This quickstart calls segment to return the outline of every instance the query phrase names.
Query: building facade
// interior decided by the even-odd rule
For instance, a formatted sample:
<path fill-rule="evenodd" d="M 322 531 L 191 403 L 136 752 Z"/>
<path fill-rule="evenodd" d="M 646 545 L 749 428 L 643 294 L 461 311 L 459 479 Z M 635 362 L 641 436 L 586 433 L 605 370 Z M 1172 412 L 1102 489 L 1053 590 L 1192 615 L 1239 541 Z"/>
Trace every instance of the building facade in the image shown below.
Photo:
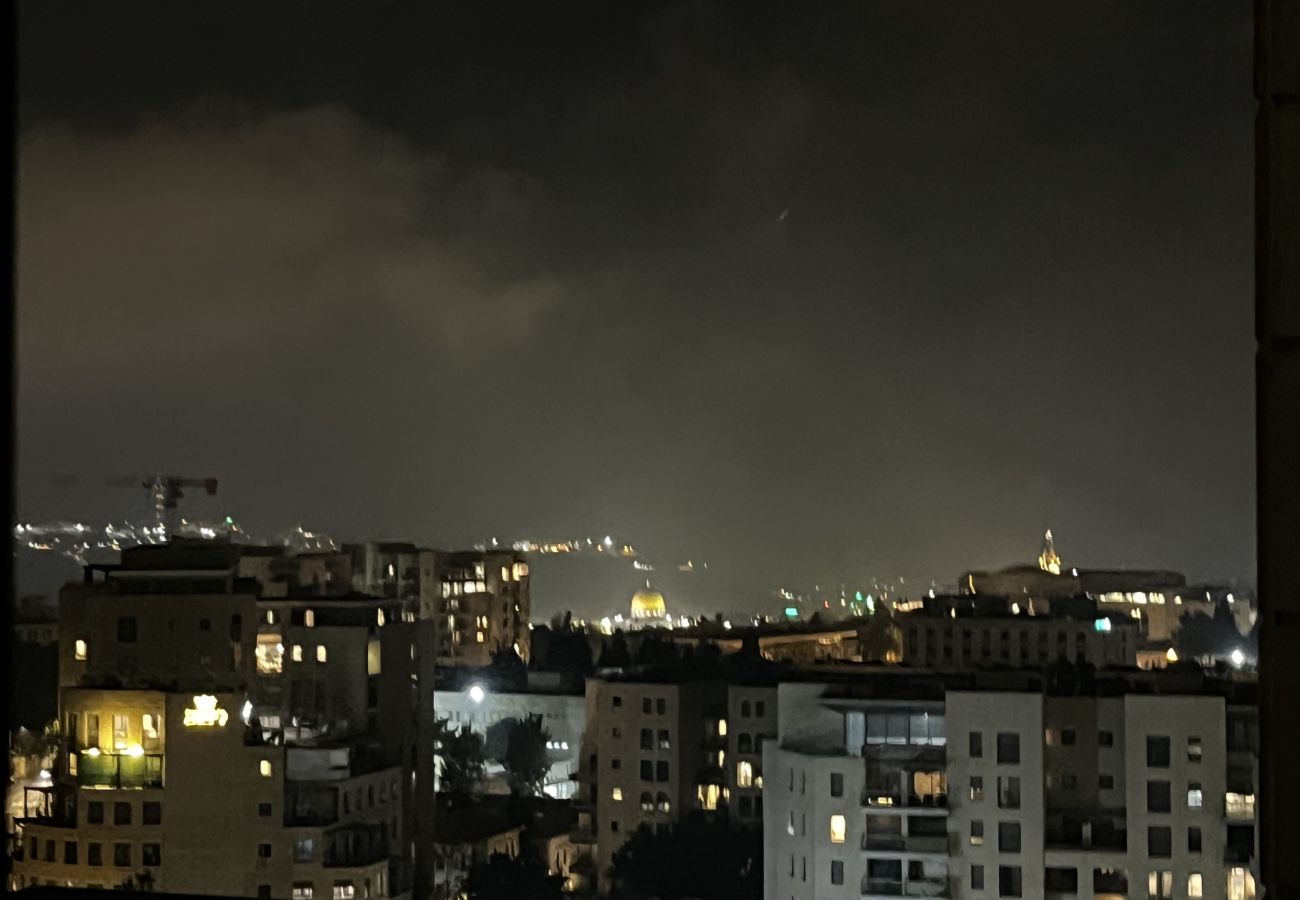
<path fill-rule="evenodd" d="M 1235 705 L 1217 688 L 1189 690 L 1163 674 L 1112 682 L 1093 696 L 1052 697 L 1033 684 L 946 685 L 939 681 L 869 688 L 863 683 L 781 684 L 778 739 L 764 746 L 765 897 L 769 898 L 1006 897 L 1246 900 L 1255 896 L 1257 841 L 1254 828 L 1256 727 L 1253 708 Z"/>

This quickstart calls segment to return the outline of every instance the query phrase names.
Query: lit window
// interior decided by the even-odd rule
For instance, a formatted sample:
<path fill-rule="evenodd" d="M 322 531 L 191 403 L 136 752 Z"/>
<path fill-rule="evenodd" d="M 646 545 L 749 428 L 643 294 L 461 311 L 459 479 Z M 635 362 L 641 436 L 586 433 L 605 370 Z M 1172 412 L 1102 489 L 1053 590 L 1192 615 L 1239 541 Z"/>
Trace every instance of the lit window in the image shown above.
<path fill-rule="evenodd" d="M 622 790 L 618 787 L 613 787 L 611 794 L 611 799 L 616 802 L 621 802 L 623 798 Z"/>
<path fill-rule="evenodd" d="M 1227 900 L 1255 900 L 1256 894 L 1256 887 L 1253 875 L 1248 869 L 1241 867 L 1234 867 L 1229 870 Z"/>
<path fill-rule="evenodd" d="M 326 663 L 328 657 L 326 645 L 316 645 L 316 659 L 318 663 Z"/>
<path fill-rule="evenodd" d="M 1254 794 L 1229 793 L 1225 794 L 1225 806 L 1226 816 L 1231 819 L 1254 819 Z"/>
<path fill-rule="evenodd" d="M 511 579 L 511 575 L 509 567 L 503 566 L 501 569 L 501 580 L 504 582 L 509 582 Z"/>
<path fill-rule="evenodd" d="M 525 563 L 515 563 L 512 568 L 515 582 L 529 575 L 529 566 Z"/>
<path fill-rule="evenodd" d="M 753 783 L 753 766 L 751 762 L 747 761 L 742 761 L 737 763 L 736 778 L 737 787 L 751 787 Z"/>
<path fill-rule="evenodd" d="M 277 634 L 259 634 L 255 648 L 256 668 L 258 673 L 263 675 L 280 674 L 283 668 L 283 652 L 284 648 L 281 636 Z"/>
<path fill-rule="evenodd" d="M 355 889 L 352 881 L 335 881 L 333 888 L 333 900 L 354 900 L 355 894 Z"/>
<path fill-rule="evenodd" d="M 375 676 L 382 674 L 382 664 L 381 645 L 379 639 L 370 639 L 367 644 L 367 672 L 368 676 Z"/>
<path fill-rule="evenodd" d="M 1162 871 L 1150 871 L 1148 877 L 1148 896 L 1154 900 L 1172 900 L 1173 892 L 1173 872 L 1169 870 Z"/>
<path fill-rule="evenodd" d="M 305 883 L 295 883 L 292 888 L 292 900 L 312 900 L 314 892 L 314 887 L 312 883 L 309 882 Z"/>
<path fill-rule="evenodd" d="M 485 633 L 481 631 L 476 631 L 476 642 L 481 644 L 485 642 Z"/>
<path fill-rule="evenodd" d="M 315 617 L 314 610 L 308 609 L 304 611 L 304 623 L 306 627 L 315 627 Z"/>
<path fill-rule="evenodd" d="M 261 760 L 259 763 L 259 772 L 262 777 L 272 777 L 272 763 L 268 760 Z"/>
<path fill-rule="evenodd" d="M 1188 875 L 1187 888 L 1187 894 L 1188 898 L 1203 898 L 1203 881 L 1201 873 L 1191 873 Z"/>
<path fill-rule="evenodd" d="M 158 749 L 160 739 L 159 728 L 161 724 L 161 717 L 146 713 L 142 717 L 142 742 L 144 749 L 151 750 Z"/>
<path fill-rule="evenodd" d="M 79 661 L 85 661 L 88 657 L 88 649 L 87 642 L 82 639 L 77 639 L 75 642 L 75 649 L 74 651 L 75 659 Z"/>
<path fill-rule="evenodd" d="M 717 723 L 717 732 L 718 736 L 725 737 L 727 734 L 727 721 L 724 719 L 719 719 Z"/>
<path fill-rule="evenodd" d="M 377 610 L 376 617 L 377 626 L 382 628 L 385 624 L 385 614 L 383 608 Z"/>
<path fill-rule="evenodd" d="M 697 789 L 697 797 L 701 809 L 708 810 L 716 810 L 721 793 L 719 785 L 709 784 L 707 785 L 699 785 Z"/>
<path fill-rule="evenodd" d="M 266 624 L 272 624 L 272 625 L 276 623 L 276 615 L 274 610 L 268 609 L 265 614 L 265 620 Z"/>
<path fill-rule="evenodd" d="M 1200 784 L 1196 782 L 1190 782 L 1188 786 L 1187 797 L 1187 804 L 1190 809 L 1200 809 L 1203 805 L 1203 792 Z"/>
<path fill-rule="evenodd" d="M 845 843 L 846 825 L 846 820 L 844 815 L 840 814 L 835 814 L 830 817 L 830 839 L 833 844 Z"/>
<path fill-rule="evenodd" d="M 294 644 L 292 647 L 292 658 L 294 662 L 302 662 L 304 657 L 302 644 Z"/>

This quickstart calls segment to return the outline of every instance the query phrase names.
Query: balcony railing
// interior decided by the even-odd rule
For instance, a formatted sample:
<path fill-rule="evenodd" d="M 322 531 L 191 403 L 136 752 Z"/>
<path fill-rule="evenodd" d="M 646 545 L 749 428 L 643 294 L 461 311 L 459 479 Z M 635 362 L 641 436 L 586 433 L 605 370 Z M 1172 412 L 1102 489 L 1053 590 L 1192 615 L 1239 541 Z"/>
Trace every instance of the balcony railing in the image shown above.
<path fill-rule="evenodd" d="M 868 851 L 882 851 L 937 854 L 946 854 L 948 847 L 948 835 L 914 835 L 864 834 L 861 843 L 861 849 Z"/>
<path fill-rule="evenodd" d="M 907 881 L 889 879 L 867 878 L 862 881 L 862 895 L 867 896 L 934 898 L 946 898 L 951 896 L 950 884 L 947 879 L 915 879 Z"/>
<path fill-rule="evenodd" d="M 862 806 L 887 811 L 891 809 L 924 810 L 948 810 L 948 794 L 938 794 L 920 795 L 898 791 L 874 790 L 869 788 L 863 790 L 860 800 Z"/>
<path fill-rule="evenodd" d="M 134 755 L 101 753 L 95 756 L 82 751 L 77 758 L 77 784 L 82 787 L 114 788 L 123 789 L 163 788 L 163 754 L 148 754 Z"/>

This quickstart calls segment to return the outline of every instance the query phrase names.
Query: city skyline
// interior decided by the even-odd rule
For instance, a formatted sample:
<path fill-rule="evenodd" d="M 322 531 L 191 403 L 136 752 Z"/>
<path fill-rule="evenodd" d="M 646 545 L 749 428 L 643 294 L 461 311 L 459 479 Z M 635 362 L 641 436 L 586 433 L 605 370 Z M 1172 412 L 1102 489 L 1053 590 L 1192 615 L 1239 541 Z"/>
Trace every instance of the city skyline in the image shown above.
<path fill-rule="evenodd" d="M 329 4 L 264 12 L 255 41 L 230 25 L 252 7 L 141 5 L 139 15 L 23 5 L 19 222 L 19 514 L 37 518 L 139 509 L 139 499 L 105 489 L 70 497 L 51 477 L 76 471 L 87 483 L 126 471 L 177 471 L 222 478 L 221 506 L 263 530 L 299 520 L 343 537 L 445 540 L 613 531 L 659 547 L 695 547 L 719 568 L 779 584 L 794 571 L 941 574 L 1032 559 L 1037 534 L 1057 528 L 1067 561 L 1188 570 L 1254 580 L 1249 12 L 1209 3 L 1053 11 L 1006 3 L 996 10 L 827 7 L 792 24 L 766 9 L 690 4 L 644 10 L 443 14 L 410 9 L 402 25 L 351 19 Z"/>

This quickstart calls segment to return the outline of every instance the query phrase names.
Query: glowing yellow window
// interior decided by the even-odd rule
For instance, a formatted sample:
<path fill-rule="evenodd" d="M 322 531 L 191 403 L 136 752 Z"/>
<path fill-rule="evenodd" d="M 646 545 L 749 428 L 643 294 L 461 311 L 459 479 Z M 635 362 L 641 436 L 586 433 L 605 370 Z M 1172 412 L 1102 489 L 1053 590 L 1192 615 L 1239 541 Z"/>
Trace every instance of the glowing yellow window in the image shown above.
<path fill-rule="evenodd" d="M 304 623 L 306 627 L 315 627 L 315 617 L 314 610 L 308 609 L 304 611 Z"/>
<path fill-rule="evenodd" d="M 753 766 L 751 762 L 747 761 L 741 761 L 737 763 L 736 782 L 738 787 L 751 787 L 753 784 Z"/>
<path fill-rule="evenodd" d="M 845 842 L 846 826 L 846 820 L 844 815 L 840 814 L 835 814 L 830 817 L 830 839 L 832 843 L 839 844 Z"/>
<path fill-rule="evenodd" d="M 327 649 L 325 645 L 317 645 L 316 650 L 316 659 L 318 663 L 323 663 L 327 662 Z"/>
<path fill-rule="evenodd" d="M 476 642 L 481 644 L 485 642 L 485 633 L 479 630 L 476 634 Z"/>
<path fill-rule="evenodd" d="M 622 801 L 623 797 L 622 790 L 618 787 L 614 787 L 611 793 L 611 797 L 613 801 L 618 802 Z"/>
<path fill-rule="evenodd" d="M 88 657 L 88 646 L 86 641 L 82 639 L 77 639 L 75 642 L 74 654 L 77 661 L 86 661 Z"/>
<path fill-rule="evenodd" d="M 259 763 L 259 772 L 262 777 L 272 777 L 272 763 L 268 760 L 261 760 Z"/>
<path fill-rule="evenodd" d="M 292 658 L 294 662 L 302 662 L 304 657 L 302 644 L 294 644 L 292 647 Z"/>
<path fill-rule="evenodd" d="M 727 721 L 724 719 L 719 719 L 717 725 L 717 735 L 724 738 L 727 734 Z"/>

